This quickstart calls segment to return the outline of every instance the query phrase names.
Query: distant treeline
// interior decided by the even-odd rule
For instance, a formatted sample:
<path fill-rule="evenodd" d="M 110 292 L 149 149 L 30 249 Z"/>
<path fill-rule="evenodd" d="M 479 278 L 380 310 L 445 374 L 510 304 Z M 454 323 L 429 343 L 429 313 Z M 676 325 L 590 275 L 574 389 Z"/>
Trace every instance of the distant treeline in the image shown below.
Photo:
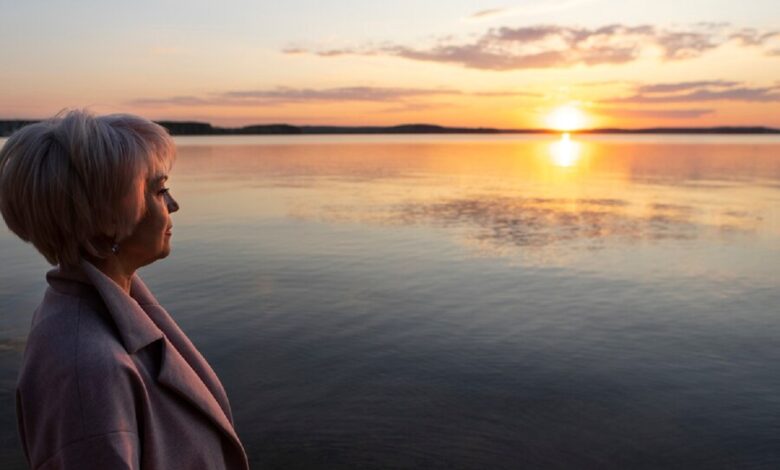
<path fill-rule="evenodd" d="M 427 124 L 407 124 L 387 127 L 377 126 L 297 126 L 286 124 L 253 125 L 235 128 L 215 127 L 208 123 L 181 121 L 156 121 L 167 129 L 171 135 L 299 135 L 310 134 L 314 135 L 331 134 L 502 134 L 560 133 L 560 131 L 544 129 L 506 129 L 449 127 Z M 780 134 L 780 129 L 757 126 L 748 127 L 722 126 L 720 127 L 664 127 L 633 129 L 607 128 L 576 131 L 575 133 L 590 134 Z M 0 136 L 7 136 L 23 126 L 40 121 L 32 120 L 0 120 Z"/>
<path fill-rule="evenodd" d="M 167 129 L 173 135 L 280 135 L 321 134 L 412 134 L 477 133 L 497 133 L 506 132 L 498 129 L 478 128 L 465 128 L 445 127 L 427 124 L 408 124 L 388 127 L 372 126 L 297 126 L 286 124 L 253 125 L 236 128 L 215 127 L 208 123 L 190 122 L 158 121 L 158 123 Z"/>
<path fill-rule="evenodd" d="M 780 129 L 760 126 L 721 126 L 719 127 L 668 127 L 646 128 L 634 129 L 604 128 L 578 131 L 575 133 L 596 134 L 780 134 Z"/>
<path fill-rule="evenodd" d="M 502 134 L 560 133 L 560 131 L 545 129 L 508 129 L 447 127 L 429 124 L 407 124 L 387 127 L 377 126 L 296 126 L 285 124 L 255 125 L 236 128 L 215 127 L 208 123 L 190 122 L 157 121 L 173 135 L 274 135 L 331 134 Z M 780 134 L 780 129 L 757 126 L 747 127 L 722 126 L 705 128 L 686 127 L 678 128 L 653 128 L 631 129 L 607 128 L 576 131 L 576 133 L 603 134 Z"/>
<path fill-rule="evenodd" d="M 40 121 L 34 120 L 0 120 L 0 137 L 8 136 L 15 131 L 20 128 L 25 126 Z"/>

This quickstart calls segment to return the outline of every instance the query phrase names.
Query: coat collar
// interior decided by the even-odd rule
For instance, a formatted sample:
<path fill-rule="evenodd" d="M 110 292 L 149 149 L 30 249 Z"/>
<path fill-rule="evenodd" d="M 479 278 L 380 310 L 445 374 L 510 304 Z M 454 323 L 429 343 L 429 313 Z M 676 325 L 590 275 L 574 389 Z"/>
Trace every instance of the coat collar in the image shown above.
<path fill-rule="evenodd" d="M 137 275 L 133 275 L 129 295 L 117 284 L 89 262 L 82 260 L 79 268 L 66 270 L 61 268 L 52 270 L 47 273 L 47 281 L 55 290 L 71 294 L 96 298 L 95 293 L 107 309 L 117 329 L 122 343 L 129 354 L 133 354 L 153 342 L 163 338 L 164 334 L 145 311 L 144 307 L 158 305 L 157 301 L 142 281 Z"/>
<path fill-rule="evenodd" d="M 138 276 L 134 274 L 131 280 L 131 286 L 129 295 L 117 284 L 90 263 L 82 259 L 81 266 L 83 271 L 96 289 L 105 303 L 118 330 L 123 343 L 128 353 L 133 354 L 153 342 L 163 338 L 164 334 L 149 317 L 141 305 L 157 305 L 158 303 L 154 297 Z"/>

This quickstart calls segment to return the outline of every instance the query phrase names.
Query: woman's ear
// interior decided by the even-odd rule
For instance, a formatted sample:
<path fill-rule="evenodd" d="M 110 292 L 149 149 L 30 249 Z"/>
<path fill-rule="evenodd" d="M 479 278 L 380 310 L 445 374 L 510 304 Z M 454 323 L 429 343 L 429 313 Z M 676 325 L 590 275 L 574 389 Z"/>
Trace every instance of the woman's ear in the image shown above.
<path fill-rule="evenodd" d="M 106 259 L 112 252 L 112 248 L 115 243 L 114 237 L 101 234 L 87 241 L 82 245 L 82 249 L 91 257 L 99 259 Z"/>

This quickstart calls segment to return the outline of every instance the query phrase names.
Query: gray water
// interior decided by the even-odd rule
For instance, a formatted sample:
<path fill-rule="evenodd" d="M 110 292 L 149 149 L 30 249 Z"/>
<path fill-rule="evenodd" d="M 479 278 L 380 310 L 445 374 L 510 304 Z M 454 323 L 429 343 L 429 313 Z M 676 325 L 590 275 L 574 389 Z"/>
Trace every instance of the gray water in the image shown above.
<path fill-rule="evenodd" d="M 173 255 L 144 269 L 139 273 L 215 368 L 229 393 L 240 436 L 255 468 L 780 468 L 780 139 L 775 137 L 684 137 L 328 136 L 320 137 L 179 137 L 179 155 L 170 184 L 183 209 L 174 215 Z M 31 315 L 45 288 L 44 259 L 2 227 L 0 241 L 0 468 L 24 468 L 15 428 L 13 389 Z"/>

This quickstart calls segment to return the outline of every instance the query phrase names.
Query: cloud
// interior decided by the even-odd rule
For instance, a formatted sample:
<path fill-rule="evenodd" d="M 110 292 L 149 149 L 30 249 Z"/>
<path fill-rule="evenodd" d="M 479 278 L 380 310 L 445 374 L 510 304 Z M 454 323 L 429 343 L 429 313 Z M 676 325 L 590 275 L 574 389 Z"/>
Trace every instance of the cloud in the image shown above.
<path fill-rule="evenodd" d="M 780 102 L 780 86 L 762 87 L 751 87 L 739 82 L 716 80 L 714 81 L 699 81 L 653 84 L 638 86 L 633 95 L 603 100 L 603 102 L 610 103 L 652 104 L 657 103 L 683 103 L 725 101 L 758 102 Z"/>
<path fill-rule="evenodd" d="M 654 34 L 656 45 L 661 47 L 664 58 L 671 60 L 678 60 L 695 58 L 707 51 L 716 48 L 725 42 L 719 35 L 713 34 L 709 31 L 665 31 Z"/>
<path fill-rule="evenodd" d="M 714 109 L 705 108 L 683 109 L 642 109 L 620 108 L 602 108 L 596 111 L 600 114 L 618 118 L 641 118 L 664 119 L 695 119 L 715 112 Z"/>
<path fill-rule="evenodd" d="M 469 16 L 470 19 L 481 19 L 498 16 L 502 13 L 508 10 L 504 8 L 494 8 L 492 9 L 486 9 L 478 11 L 474 13 Z"/>
<path fill-rule="evenodd" d="M 143 98 L 132 100 L 128 104 L 142 106 L 156 106 L 175 105 L 179 106 L 230 105 L 273 105 L 316 101 L 327 102 L 366 102 L 389 103 L 400 105 L 394 110 L 403 110 L 424 109 L 425 107 L 440 106 L 439 104 L 423 103 L 414 100 L 436 97 L 469 96 L 492 97 L 540 97 L 537 93 L 507 90 L 467 91 L 445 88 L 417 88 L 354 86 L 316 89 L 307 88 L 280 87 L 265 89 L 228 91 L 210 94 L 205 97 L 189 96 L 176 96 L 164 98 Z"/>
<path fill-rule="evenodd" d="M 574 83 L 571 86 L 575 87 L 588 88 L 611 87 L 612 88 L 619 87 L 634 86 L 635 82 L 630 81 L 626 80 L 597 80 L 595 81 L 586 81 Z"/>
<path fill-rule="evenodd" d="M 740 84 L 739 82 L 720 80 L 711 80 L 709 81 L 693 81 L 669 83 L 665 83 L 639 86 L 636 91 L 639 93 L 664 93 L 686 91 L 693 90 L 704 87 L 732 87 Z"/>
<path fill-rule="evenodd" d="M 172 96 L 174 97 L 160 98 L 144 98 L 132 100 L 129 104 L 143 106 L 175 105 L 182 106 L 199 106 L 211 104 L 210 100 L 192 96 Z"/>
<path fill-rule="evenodd" d="M 443 108 L 452 106 L 451 104 L 445 103 L 427 103 L 411 102 L 409 103 L 403 103 L 399 105 L 385 108 L 380 110 L 381 113 L 398 113 L 417 112 Z"/>
<path fill-rule="evenodd" d="M 400 57 L 412 60 L 452 64 L 470 68 L 501 71 L 513 70 L 629 63 L 651 53 L 670 61 L 691 59 L 731 42 L 743 47 L 770 47 L 773 39 L 780 36 L 779 32 L 750 29 L 734 29 L 731 25 L 715 23 L 699 23 L 682 28 L 672 29 L 648 25 L 633 26 L 614 24 L 593 28 L 552 25 L 541 25 L 491 28 L 474 39 L 458 42 L 452 37 L 440 38 L 428 46 L 420 47 L 389 43 L 375 44 L 371 43 L 361 46 L 308 51 L 309 53 L 324 57 L 351 55 L 379 55 Z M 293 48 L 282 52 L 299 54 L 304 52 L 304 48 Z M 498 9 L 476 12 L 486 15 L 490 12 L 498 15 Z M 771 54 L 773 50 L 764 51 Z"/>
<path fill-rule="evenodd" d="M 544 0 L 532 5 L 527 4 L 509 8 L 496 8 L 480 10 L 471 15 L 466 19 L 473 20 L 480 20 L 493 19 L 498 17 L 521 16 L 526 17 L 534 15 L 541 15 L 569 10 L 587 3 L 592 3 L 599 0 Z"/>
<path fill-rule="evenodd" d="M 542 94 L 531 92 L 509 91 L 496 90 L 494 91 L 486 91 L 474 92 L 468 93 L 473 96 L 488 97 L 514 97 L 518 98 L 522 97 L 535 98 L 543 96 Z"/>
<path fill-rule="evenodd" d="M 282 102 L 320 101 L 357 101 L 380 102 L 391 102 L 411 97 L 461 94 L 459 91 L 447 89 L 401 88 L 371 87 L 347 87 L 319 89 L 280 87 L 274 89 L 260 90 L 230 91 L 219 94 L 220 98 L 243 100 L 252 100 Z"/>
<path fill-rule="evenodd" d="M 438 106 L 442 104 L 426 103 L 419 101 L 431 98 L 461 96 L 502 97 L 535 97 L 539 95 L 533 93 L 507 90 L 481 91 L 467 91 L 445 88 L 417 88 L 354 86 L 316 89 L 307 88 L 280 87 L 264 89 L 227 91 L 209 94 L 205 96 L 177 96 L 162 98 L 141 98 L 130 101 L 130 105 L 154 107 L 171 105 L 180 106 L 266 106 L 307 102 L 362 102 L 389 103 L 397 106 L 389 109 L 406 110 L 423 109 L 427 106 Z"/>
<path fill-rule="evenodd" d="M 766 32 L 760 31 L 754 28 L 744 28 L 731 34 L 729 39 L 736 39 L 744 45 L 753 46 L 760 46 L 765 44 L 775 38 L 780 38 L 780 31 L 770 31 Z"/>

